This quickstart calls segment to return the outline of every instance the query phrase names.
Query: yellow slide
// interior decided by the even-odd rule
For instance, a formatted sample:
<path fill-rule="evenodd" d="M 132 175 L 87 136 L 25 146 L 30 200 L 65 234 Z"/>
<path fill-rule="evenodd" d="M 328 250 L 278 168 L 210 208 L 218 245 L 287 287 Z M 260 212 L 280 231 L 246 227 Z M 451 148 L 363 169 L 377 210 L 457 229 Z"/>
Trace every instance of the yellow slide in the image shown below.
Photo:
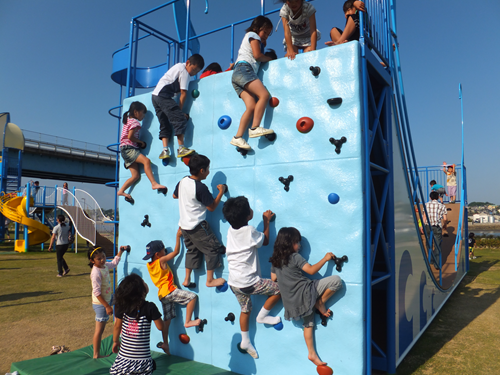
<path fill-rule="evenodd" d="M 0 211 L 4 216 L 12 221 L 28 226 L 28 245 L 35 245 L 43 243 L 49 240 L 51 236 L 49 227 L 39 222 L 28 217 L 26 210 L 26 197 L 18 197 L 15 193 L 3 194 L 0 197 Z M 25 252 L 25 240 L 15 240 L 15 251 L 21 252 Z"/>

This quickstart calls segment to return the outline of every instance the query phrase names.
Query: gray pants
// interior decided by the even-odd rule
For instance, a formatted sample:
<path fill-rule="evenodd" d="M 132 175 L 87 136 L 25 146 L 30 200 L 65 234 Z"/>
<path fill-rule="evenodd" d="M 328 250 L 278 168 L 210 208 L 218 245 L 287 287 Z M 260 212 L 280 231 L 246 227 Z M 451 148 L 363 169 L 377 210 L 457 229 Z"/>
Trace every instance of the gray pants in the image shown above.
<path fill-rule="evenodd" d="M 221 254 L 225 253 L 225 248 L 219 241 L 211 229 L 207 221 L 203 221 L 191 230 L 187 230 L 181 229 L 184 239 L 185 244 L 187 249 L 185 257 L 185 267 L 191 269 L 196 269 L 201 266 L 203 255 L 205 256 L 206 266 L 207 270 L 214 270 L 221 266 L 220 255 Z"/>
<path fill-rule="evenodd" d="M 435 239 L 435 243 L 437 243 L 439 247 L 439 249 L 435 246 L 430 245 L 436 262 L 439 263 L 440 251 L 442 244 L 442 228 L 438 226 L 433 226 L 425 225 L 425 229 L 428 236 L 430 236 L 430 229 L 432 229 L 433 235 Z"/>
<path fill-rule="evenodd" d="M 335 292 L 339 290 L 342 286 L 342 281 L 340 277 L 336 275 L 320 279 L 316 285 L 316 289 L 319 297 L 320 298 L 324 292 L 328 289 Z M 314 319 L 315 311 L 311 314 L 303 317 L 303 327 L 314 327 Z"/>

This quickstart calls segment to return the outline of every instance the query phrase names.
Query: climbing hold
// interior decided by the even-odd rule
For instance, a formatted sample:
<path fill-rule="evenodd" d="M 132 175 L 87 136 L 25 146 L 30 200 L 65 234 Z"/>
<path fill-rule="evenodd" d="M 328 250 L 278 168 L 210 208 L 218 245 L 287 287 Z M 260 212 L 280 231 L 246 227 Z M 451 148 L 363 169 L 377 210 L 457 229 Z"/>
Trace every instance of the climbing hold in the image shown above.
<path fill-rule="evenodd" d="M 162 162 L 163 166 L 167 166 L 169 164 L 170 158 L 166 158 L 161 160 L 163 161 Z"/>
<path fill-rule="evenodd" d="M 184 344 L 188 344 L 190 341 L 190 337 L 186 334 L 179 334 L 179 340 Z"/>
<path fill-rule="evenodd" d="M 238 344 L 236 345 L 239 352 L 243 354 L 247 354 L 249 353 L 245 350 L 241 348 L 240 343 L 236 343 Z"/>
<path fill-rule="evenodd" d="M 168 188 L 164 187 L 166 188 L 161 188 L 157 189 L 159 193 L 166 195 L 168 191 Z"/>
<path fill-rule="evenodd" d="M 191 156 L 191 155 L 184 157 L 181 159 L 184 163 L 185 165 L 189 167 L 189 163 Z"/>
<path fill-rule="evenodd" d="M 247 154 L 250 150 L 241 148 L 240 147 L 236 147 L 237 152 L 241 153 L 242 156 L 246 156 Z"/>
<path fill-rule="evenodd" d="M 280 320 L 280 322 L 276 324 L 273 326 L 277 331 L 281 331 L 283 328 L 284 327 L 282 322 Z"/>
<path fill-rule="evenodd" d="M 277 136 L 276 133 L 272 133 L 270 134 L 266 134 L 265 137 L 267 140 L 271 141 L 271 142 L 275 140 Z"/>
<path fill-rule="evenodd" d="M 144 215 L 144 219 L 142 223 L 141 224 L 142 227 L 149 226 L 147 227 L 151 227 L 151 223 L 149 221 L 149 217 L 148 215 Z"/>
<path fill-rule="evenodd" d="M 162 348 L 163 344 L 163 342 L 161 341 L 157 343 L 156 347 L 160 349 Z"/>
<path fill-rule="evenodd" d="M 125 245 L 127 246 L 120 246 L 120 250 L 125 251 L 129 253 L 130 253 L 131 249 L 130 245 Z"/>
<path fill-rule="evenodd" d="M 270 222 L 274 222 L 276 219 L 276 213 L 273 213 L 275 214 L 271 217 Z"/>
<path fill-rule="evenodd" d="M 232 121 L 230 117 L 226 115 L 222 116 L 221 116 L 218 121 L 218 125 L 221 129 L 225 130 L 226 129 L 231 125 Z"/>
<path fill-rule="evenodd" d="M 321 365 L 317 366 L 317 371 L 319 375 L 333 375 L 333 370 L 329 367 L 325 365 Z"/>
<path fill-rule="evenodd" d="M 200 325 L 199 323 L 198 330 L 199 332 L 203 332 L 204 328 L 204 325 L 208 324 L 207 323 L 207 319 L 202 319 Z M 198 317 L 197 317 L 194 319 L 198 319 Z"/>
<path fill-rule="evenodd" d="M 329 139 L 330 143 L 334 145 L 336 147 L 335 152 L 338 154 L 340 154 L 342 145 L 348 140 L 344 136 L 337 140 L 334 138 L 333 137 Z"/>
<path fill-rule="evenodd" d="M 341 97 L 337 97 L 335 98 L 331 98 L 327 100 L 327 103 L 331 106 L 340 105 L 342 102 L 343 101 Z"/>
<path fill-rule="evenodd" d="M 317 77 L 320 73 L 321 71 L 320 67 L 316 66 L 310 66 L 310 68 L 309 68 L 313 75 L 313 76 Z"/>
<path fill-rule="evenodd" d="M 279 99 L 275 97 L 271 97 L 269 101 L 269 105 L 274 108 L 278 106 L 279 104 Z"/>
<path fill-rule="evenodd" d="M 325 327 L 327 326 L 327 323 L 328 317 L 324 316 L 326 315 L 321 314 L 321 312 L 320 311 L 316 309 L 316 313 L 320 316 L 321 320 L 321 325 Z"/>
<path fill-rule="evenodd" d="M 336 257 L 333 259 L 336 265 L 336 269 L 339 273 L 340 272 L 342 271 L 342 267 L 344 262 L 348 261 L 348 257 L 345 255 L 341 257 L 340 258 Z"/>
<path fill-rule="evenodd" d="M 192 289 L 196 288 L 197 284 L 193 282 L 191 282 L 186 286 L 184 286 L 190 289 Z"/>
<path fill-rule="evenodd" d="M 224 190 L 224 194 L 228 192 L 228 188 L 227 184 L 223 184 L 223 185 L 225 189 Z"/>
<path fill-rule="evenodd" d="M 307 117 L 303 117 L 299 119 L 296 124 L 297 130 L 302 133 L 307 133 L 311 131 L 314 125 L 314 121 L 311 118 Z"/>
<path fill-rule="evenodd" d="M 222 285 L 218 286 L 215 288 L 221 292 L 226 292 L 228 288 L 228 284 L 227 281 Z"/>
<path fill-rule="evenodd" d="M 195 98 L 199 97 L 200 93 L 199 90 L 195 89 L 193 90 L 192 90 L 191 94 L 193 98 Z"/>
<path fill-rule="evenodd" d="M 290 175 L 287 177 L 289 178 L 279 177 L 279 181 L 283 183 L 285 186 L 284 185 L 284 190 L 288 192 L 289 190 L 289 186 L 291 181 L 292 182 L 294 178 L 292 177 L 294 176 Z"/>
<path fill-rule="evenodd" d="M 328 201 L 332 204 L 336 204 L 338 203 L 340 198 L 339 197 L 336 193 L 330 193 L 328 196 Z"/>
<path fill-rule="evenodd" d="M 147 143 L 143 141 L 142 142 L 140 146 L 138 146 L 142 149 L 145 149 L 147 147 Z"/>
<path fill-rule="evenodd" d="M 231 311 L 224 319 L 227 323 L 227 321 L 234 322 L 235 320 L 235 316 Z"/>

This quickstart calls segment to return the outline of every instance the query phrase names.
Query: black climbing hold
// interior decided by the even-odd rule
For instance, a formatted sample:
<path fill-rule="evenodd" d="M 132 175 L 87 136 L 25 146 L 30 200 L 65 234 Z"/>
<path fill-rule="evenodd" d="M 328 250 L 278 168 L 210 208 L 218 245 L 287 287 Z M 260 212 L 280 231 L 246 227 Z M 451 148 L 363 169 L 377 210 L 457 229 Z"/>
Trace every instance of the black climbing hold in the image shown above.
<path fill-rule="evenodd" d="M 340 258 L 336 257 L 332 260 L 335 262 L 336 266 L 336 270 L 339 272 L 340 272 L 342 271 L 342 267 L 344 262 L 348 261 L 348 257 L 345 255 L 341 257 Z"/>
<path fill-rule="evenodd" d="M 147 143 L 143 141 L 142 142 L 140 146 L 141 149 L 145 149 L 147 147 Z"/>
<path fill-rule="evenodd" d="M 236 345 L 239 352 L 243 354 L 247 354 L 249 353 L 245 350 L 241 348 L 240 343 L 236 343 L 238 344 Z"/>
<path fill-rule="evenodd" d="M 225 186 L 224 194 L 228 192 L 228 188 L 227 184 L 223 184 L 224 188 Z"/>
<path fill-rule="evenodd" d="M 240 155 L 246 156 L 249 150 L 238 147 L 235 149 L 240 153 L 242 154 Z"/>
<path fill-rule="evenodd" d="M 337 98 L 332 98 L 327 100 L 327 102 L 330 106 L 339 105 L 341 104 L 343 100 L 342 99 L 341 97 L 335 97 Z"/>
<path fill-rule="evenodd" d="M 144 219 L 142 223 L 141 224 L 142 227 L 149 226 L 147 227 L 151 227 L 151 223 L 149 221 L 149 217 L 148 215 L 144 215 Z"/>
<path fill-rule="evenodd" d="M 163 341 L 162 343 L 161 341 L 157 343 L 156 347 L 161 349 L 163 345 Z"/>
<path fill-rule="evenodd" d="M 162 159 L 162 165 L 165 166 L 169 165 L 170 159 L 171 158 L 164 158 L 166 159 Z"/>
<path fill-rule="evenodd" d="M 294 178 L 292 177 L 294 176 L 290 175 L 286 178 L 283 177 L 279 177 L 279 181 L 283 183 L 285 186 L 284 185 L 284 190 L 288 192 L 289 190 L 289 186 L 291 181 L 292 182 Z"/>
<path fill-rule="evenodd" d="M 224 319 L 227 323 L 227 321 L 234 322 L 235 320 L 235 316 L 231 311 Z"/>
<path fill-rule="evenodd" d="M 203 332 L 204 326 L 205 325 L 207 324 L 207 319 L 202 319 L 201 322 L 198 327 L 199 332 Z M 194 318 L 197 319 L 198 319 L 198 317 Z"/>
<path fill-rule="evenodd" d="M 120 246 L 120 250 L 125 251 L 129 253 L 130 253 L 131 249 L 130 245 L 125 245 L 127 246 Z"/>
<path fill-rule="evenodd" d="M 335 147 L 335 152 L 338 154 L 340 154 L 342 145 L 347 141 L 346 137 L 342 137 L 339 139 L 338 140 L 332 137 L 332 138 L 329 139 L 330 143 L 334 145 L 336 148 Z"/>
<path fill-rule="evenodd" d="M 167 194 L 168 190 L 168 188 L 164 187 L 166 188 L 161 188 L 157 189 L 159 193 L 161 193 L 165 195 Z"/>
<path fill-rule="evenodd" d="M 196 288 L 197 284 L 193 282 L 190 282 L 186 287 L 190 289 L 192 289 Z"/>
<path fill-rule="evenodd" d="M 321 325 L 325 327 L 327 326 L 327 323 L 328 317 L 324 316 L 326 315 L 321 314 L 321 312 L 320 311 L 316 309 L 316 312 L 319 316 L 320 314 L 321 321 Z"/>
<path fill-rule="evenodd" d="M 313 75 L 313 76 L 317 77 L 320 73 L 321 71 L 320 67 L 316 66 L 310 66 L 310 68 L 309 68 L 311 71 Z"/>
<path fill-rule="evenodd" d="M 276 133 L 273 133 L 265 135 L 265 138 L 272 142 L 276 139 L 277 136 Z"/>

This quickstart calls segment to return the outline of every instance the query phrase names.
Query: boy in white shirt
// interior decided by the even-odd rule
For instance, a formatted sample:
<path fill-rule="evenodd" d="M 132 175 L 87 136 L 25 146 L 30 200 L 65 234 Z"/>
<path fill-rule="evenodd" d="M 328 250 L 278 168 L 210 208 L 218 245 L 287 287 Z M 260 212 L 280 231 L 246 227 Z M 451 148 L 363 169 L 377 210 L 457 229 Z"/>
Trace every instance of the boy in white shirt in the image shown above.
<path fill-rule="evenodd" d="M 231 225 L 228 231 L 226 254 L 228 262 L 229 274 L 228 282 L 241 307 L 240 320 L 240 326 L 242 337 L 240 348 L 244 350 L 254 358 L 258 358 L 257 352 L 251 343 L 249 337 L 249 322 L 252 305 L 250 296 L 256 294 L 269 296 L 257 317 L 257 322 L 273 325 L 280 323 L 280 317 L 268 316 L 269 312 L 281 298 L 277 282 L 261 278 L 260 265 L 258 257 L 258 248 L 269 244 L 269 223 L 274 214 L 270 209 L 263 213 L 264 230 L 263 234 L 247 223 L 253 218 L 253 212 L 246 197 L 242 196 L 228 199 L 223 208 L 223 215 Z"/>
<path fill-rule="evenodd" d="M 189 155 L 195 151 L 191 150 L 184 146 L 184 135 L 189 117 L 189 115 L 182 112 L 183 107 L 186 99 L 190 76 L 194 76 L 199 73 L 204 66 L 204 60 L 202 56 L 198 54 L 194 54 L 184 63 L 179 63 L 171 67 L 160 80 L 157 85 L 152 94 L 152 100 L 160 126 L 159 138 L 163 141 L 163 150 L 158 158 L 163 159 L 170 158 L 170 153 L 168 147 L 169 138 L 171 138 L 173 129 L 177 137 L 179 146 L 177 154 L 179 158 Z M 172 98 L 180 92 L 179 104 Z"/>

